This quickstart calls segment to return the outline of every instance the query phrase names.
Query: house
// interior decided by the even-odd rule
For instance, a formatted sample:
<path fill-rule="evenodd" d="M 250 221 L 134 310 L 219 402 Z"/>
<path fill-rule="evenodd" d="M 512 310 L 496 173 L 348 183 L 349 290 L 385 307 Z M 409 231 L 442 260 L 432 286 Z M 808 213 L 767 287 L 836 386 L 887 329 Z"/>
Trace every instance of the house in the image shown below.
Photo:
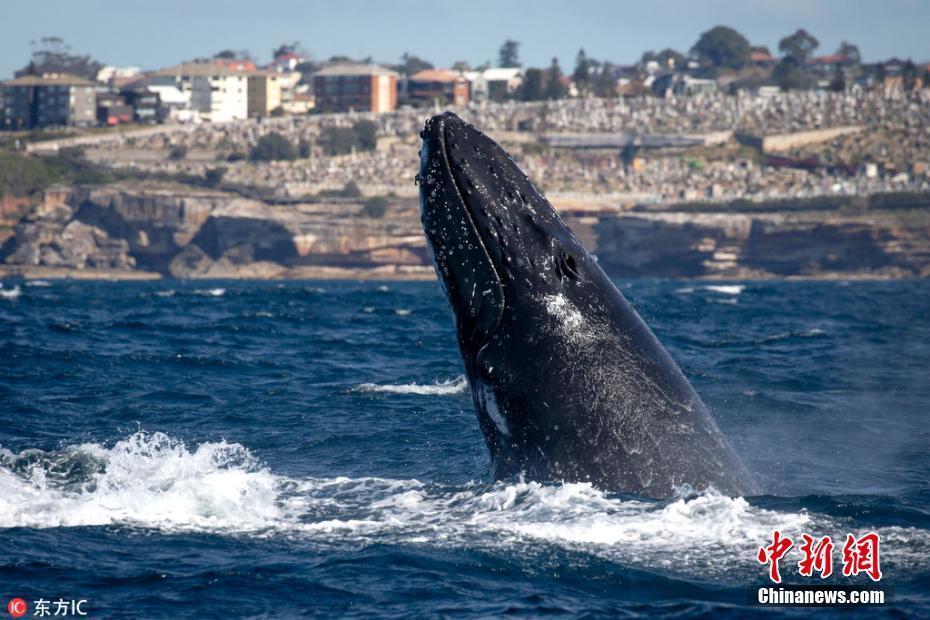
<path fill-rule="evenodd" d="M 407 94 L 410 99 L 432 102 L 438 100 L 457 106 L 463 106 L 468 104 L 470 91 L 469 81 L 459 72 L 439 69 L 431 69 L 421 71 L 409 77 L 407 88 Z"/>
<path fill-rule="evenodd" d="M 482 79 L 487 85 L 487 98 L 495 101 L 504 99 L 516 92 L 522 82 L 522 71 L 518 68 L 490 68 L 482 71 Z"/>
<path fill-rule="evenodd" d="M 281 107 L 284 112 L 288 114 L 305 114 L 315 106 L 315 99 L 310 92 L 310 84 L 301 82 L 303 75 L 297 71 L 282 71 L 277 74 L 281 92 Z"/>
<path fill-rule="evenodd" d="M 2 124 L 5 129 L 29 129 L 62 126 L 90 126 L 96 123 L 96 93 L 94 83 L 72 75 L 52 73 L 39 76 L 25 75 L 3 83 L 4 101 Z"/>
<path fill-rule="evenodd" d="M 150 80 L 150 88 L 172 87 L 177 89 L 188 102 L 190 111 L 195 112 L 197 117 L 213 122 L 222 122 L 245 119 L 249 117 L 248 96 L 248 78 L 251 72 L 231 67 L 226 64 L 215 62 L 188 62 L 154 73 Z M 158 91 L 163 102 L 174 98 L 173 94 Z"/>
<path fill-rule="evenodd" d="M 651 85 L 652 90 L 657 96 L 666 97 L 671 95 L 680 96 L 689 96 L 697 94 L 709 94 L 717 92 L 717 81 L 710 79 L 705 79 L 695 78 L 685 74 L 669 72 L 655 77 Z"/>
<path fill-rule="evenodd" d="M 158 93 L 142 85 L 126 89 L 121 92 L 126 104 L 131 106 L 133 110 L 133 121 L 140 123 L 154 123 L 163 120 L 167 115 L 167 110 L 162 106 L 161 99 Z"/>
<path fill-rule="evenodd" d="M 397 86 L 398 74 L 381 66 L 370 64 L 333 64 L 322 69 L 313 75 L 313 86 L 317 106 L 325 111 L 342 112 L 351 110 L 360 111 L 383 112 L 393 111 L 397 104 Z"/>
<path fill-rule="evenodd" d="M 110 92 L 105 92 L 97 94 L 97 102 L 96 115 L 98 123 L 105 126 L 114 126 L 119 124 L 132 122 L 134 119 L 133 107 L 129 105 L 121 95 Z"/>
<path fill-rule="evenodd" d="M 776 61 L 768 52 L 760 50 L 755 50 L 750 52 L 750 63 L 758 67 L 766 68 L 770 68 L 774 65 Z"/>
<path fill-rule="evenodd" d="M 289 52 L 278 55 L 274 59 L 266 68 L 273 71 L 280 72 L 294 72 L 298 66 L 306 61 L 306 58 L 302 55 L 296 52 Z"/>

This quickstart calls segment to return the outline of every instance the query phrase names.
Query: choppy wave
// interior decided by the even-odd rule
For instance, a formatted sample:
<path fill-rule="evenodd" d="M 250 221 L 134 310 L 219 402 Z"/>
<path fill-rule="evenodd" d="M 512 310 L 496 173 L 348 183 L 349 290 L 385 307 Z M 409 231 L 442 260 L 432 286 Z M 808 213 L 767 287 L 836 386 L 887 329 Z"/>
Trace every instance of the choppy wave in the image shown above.
<path fill-rule="evenodd" d="M 22 293 L 22 291 L 19 285 L 16 285 L 12 288 L 4 288 L 0 284 L 0 298 L 4 299 L 13 300 L 18 299 Z"/>
<path fill-rule="evenodd" d="M 34 280 L 29 280 L 26 282 L 26 286 L 31 287 L 48 287 L 52 285 L 49 281 L 40 279 L 36 279 Z"/>
<path fill-rule="evenodd" d="M 139 432 L 109 447 L 89 442 L 50 452 L 29 449 L 15 454 L 0 447 L 0 527 L 44 528 L 86 526 L 117 526 L 150 528 L 168 532 L 200 532 L 226 535 L 295 536 L 327 542 L 430 544 L 511 547 L 540 542 L 588 551 L 610 560 L 670 571 L 700 571 L 708 578 L 738 571 L 759 570 L 753 559 L 755 549 L 777 529 L 796 536 L 802 530 L 840 535 L 841 525 L 829 518 L 808 513 L 762 509 L 741 498 L 732 498 L 710 492 L 658 503 L 606 494 L 586 484 L 545 485 L 533 482 L 470 484 L 451 487 L 417 481 L 374 478 L 294 478 L 278 475 L 258 463 L 243 445 L 223 442 L 205 443 L 190 448 L 164 434 Z M 925 563 L 930 546 L 930 532 L 913 528 L 891 527 L 878 530 L 888 542 L 882 551 L 894 561 Z"/>
<path fill-rule="evenodd" d="M 817 328 L 793 331 L 787 332 L 782 332 L 770 335 L 760 340 L 759 343 L 762 344 L 797 338 L 807 339 L 812 338 L 818 338 L 826 336 L 827 334 L 824 330 Z"/>
<path fill-rule="evenodd" d="M 227 289 L 223 288 L 213 288 L 209 289 L 200 289 L 194 290 L 195 294 L 206 296 L 210 296 L 219 297 L 225 295 Z"/>
<path fill-rule="evenodd" d="M 703 287 L 706 290 L 719 293 L 731 295 L 740 295 L 745 289 L 745 285 L 708 285 Z"/>
<path fill-rule="evenodd" d="M 414 383 L 404 384 L 383 384 L 365 383 L 356 387 L 354 391 L 397 394 L 434 395 L 446 396 L 464 393 L 469 385 L 463 374 L 455 378 L 427 385 Z"/>
<path fill-rule="evenodd" d="M 697 290 L 702 290 L 729 295 L 739 295 L 746 289 L 745 285 L 704 285 L 706 286 L 694 287 L 685 287 L 677 289 L 674 292 L 678 294 L 689 294 L 693 293 Z"/>

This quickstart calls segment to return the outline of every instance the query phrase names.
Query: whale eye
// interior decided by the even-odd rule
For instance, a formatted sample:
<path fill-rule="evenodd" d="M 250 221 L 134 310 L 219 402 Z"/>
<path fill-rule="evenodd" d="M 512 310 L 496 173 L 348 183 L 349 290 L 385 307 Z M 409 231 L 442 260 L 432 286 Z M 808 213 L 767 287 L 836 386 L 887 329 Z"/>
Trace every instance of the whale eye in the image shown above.
<path fill-rule="evenodd" d="M 560 249 L 555 258 L 555 268 L 557 276 L 562 280 L 567 279 L 575 279 L 579 278 L 579 274 L 576 261 L 572 255 Z"/>

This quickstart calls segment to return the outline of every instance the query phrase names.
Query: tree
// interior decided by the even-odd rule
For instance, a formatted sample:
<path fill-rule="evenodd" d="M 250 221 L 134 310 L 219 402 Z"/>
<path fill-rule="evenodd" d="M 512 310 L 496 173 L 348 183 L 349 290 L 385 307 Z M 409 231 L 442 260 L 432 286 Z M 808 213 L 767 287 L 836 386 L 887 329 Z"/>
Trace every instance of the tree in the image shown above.
<path fill-rule="evenodd" d="M 362 211 L 368 217 L 377 219 L 383 217 L 387 209 L 388 201 L 386 197 L 382 196 L 374 196 L 367 199 L 364 204 Z"/>
<path fill-rule="evenodd" d="M 916 66 L 910 58 L 902 65 L 902 86 L 905 91 L 909 92 L 915 90 L 917 85 L 918 71 Z"/>
<path fill-rule="evenodd" d="M 605 61 L 601 66 L 594 84 L 594 92 L 597 97 L 615 97 L 617 94 L 617 80 L 614 71 L 614 66 L 609 62 Z"/>
<path fill-rule="evenodd" d="M 453 63 L 452 68 L 453 70 L 462 72 L 470 70 L 470 66 L 467 61 L 459 60 Z"/>
<path fill-rule="evenodd" d="M 358 198 L 362 196 L 362 192 L 358 185 L 354 180 L 350 180 L 345 184 L 343 188 L 339 193 L 340 196 L 347 198 Z"/>
<path fill-rule="evenodd" d="M 804 29 L 799 29 L 793 34 L 782 38 L 779 44 L 779 50 L 785 55 L 794 59 L 799 66 L 803 66 L 810 58 L 815 50 L 819 47 L 819 41 Z"/>
<path fill-rule="evenodd" d="M 718 68 L 739 69 L 745 66 L 750 60 L 750 44 L 745 37 L 733 29 L 725 26 L 716 26 L 702 34 L 690 51 L 693 56 L 704 65 Z"/>
<path fill-rule="evenodd" d="M 205 183 L 210 187 L 216 187 L 221 181 L 226 171 L 226 167 L 217 167 L 215 168 L 208 168 L 205 173 Z"/>
<path fill-rule="evenodd" d="M 529 68 L 525 71 L 518 95 L 519 99 L 523 101 L 538 101 L 544 99 L 545 95 L 545 75 L 542 69 L 535 68 Z"/>
<path fill-rule="evenodd" d="M 231 60 L 236 59 L 236 52 L 230 49 L 226 49 L 216 53 L 213 57 L 215 59 L 224 59 Z"/>
<path fill-rule="evenodd" d="M 520 43 L 511 39 L 507 39 L 500 48 L 499 53 L 498 66 L 504 68 L 520 68 L 522 65 L 519 59 L 519 51 Z"/>
<path fill-rule="evenodd" d="M 858 67 L 861 63 L 861 55 L 858 46 L 844 41 L 843 40 L 836 52 L 843 57 L 843 64 L 849 67 Z"/>
<path fill-rule="evenodd" d="M 679 52 L 670 48 L 666 48 L 654 56 L 659 65 L 668 69 L 682 68 L 686 66 L 687 58 Z"/>
<path fill-rule="evenodd" d="M 349 153 L 358 146 L 358 138 L 356 133 L 352 128 L 342 127 L 327 127 L 322 132 L 319 141 L 319 143 L 324 152 L 329 155 L 340 155 Z"/>
<path fill-rule="evenodd" d="M 657 54 L 652 50 L 648 50 L 643 52 L 640 59 L 639 64 L 644 66 L 650 62 L 656 61 Z"/>
<path fill-rule="evenodd" d="M 378 127 L 374 122 L 367 120 L 357 121 L 353 126 L 353 130 L 356 136 L 356 141 L 361 150 L 371 151 L 375 149 L 377 145 L 377 133 Z"/>
<path fill-rule="evenodd" d="M 289 43 L 283 43 L 272 50 L 272 58 L 276 59 L 282 56 L 293 54 L 303 55 L 301 44 L 297 41 Z"/>
<path fill-rule="evenodd" d="M 842 65 L 837 63 L 834 68 L 834 73 L 829 85 L 831 90 L 837 92 L 841 92 L 845 91 L 846 85 L 845 77 Z"/>
<path fill-rule="evenodd" d="M 563 99 L 567 94 L 567 87 L 562 83 L 563 74 L 559 65 L 558 59 L 554 57 L 546 73 L 545 96 L 548 99 Z"/>
<path fill-rule="evenodd" d="M 16 78 L 25 75 L 41 75 L 47 73 L 62 73 L 74 75 L 89 80 L 95 80 L 103 64 L 87 55 L 81 55 L 73 54 L 69 45 L 60 37 L 44 37 L 36 41 L 31 41 L 30 44 L 33 49 L 29 62 L 26 66 L 15 72 Z"/>
<path fill-rule="evenodd" d="M 591 64 L 583 48 L 581 48 L 576 57 L 576 63 L 573 75 L 573 79 L 579 91 L 584 92 L 588 92 L 591 87 Z"/>
<path fill-rule="evenodd" d="M 401 57 L 402 63 L 396 67 L 398 72 L 406 76 L 412 75 L 424 70 L 434 69 L 434 65 L 423 59 L 405 52 Z"/>
<path fill-rule="evenodd" d="M 312 150 L 310 142 L 302 138 L 298 144 L 298 156 L 303 159 L 311 157 Z"/>
<path fill-rule="evenodd" d="M 806 85 L 805 75 L 800 66 L 797 60 L 790 56 L 786 56 L 774 68 L 772 74 L 772 78 L 779 87 L 784 91 L 801 88 Z"/>
<path fill-rule="evenodd" d="M 188 152 L 188 148 L 184 145 L 178 145 L 171 148 L 169 152 L 169 159 L 175 161 L 182 160 L 186 158 Z"/>
<path fill-rule="evenodd" d="M 874 65 L 874 77 L 876 85 L 884 90 L 884 85 L 887 75 L 887 71 L 883 63 L 879 62 Z"/>
<path fill-rule="evenodd" d="M 297 152 L 294 146 L 286 137 L 279 133 L 275 132 L 271 132 L 259 138 L 256 144 L 252 149 L 250 153 L 250 159 L 253 161 L 262 161 L 293 160 L 297 158 Z"/>

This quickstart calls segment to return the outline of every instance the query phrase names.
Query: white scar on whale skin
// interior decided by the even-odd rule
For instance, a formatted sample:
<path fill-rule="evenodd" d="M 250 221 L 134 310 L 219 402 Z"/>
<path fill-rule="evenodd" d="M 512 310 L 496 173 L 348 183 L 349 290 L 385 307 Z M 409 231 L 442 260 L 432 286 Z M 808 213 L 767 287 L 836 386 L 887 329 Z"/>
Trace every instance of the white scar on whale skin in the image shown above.
<path fill-rule="evenodd" d="M 509 427 L 504 417 L 500 412 L 492 389 L 485 383 L 479 381 L 479 395 L 484 410 L 503 435 L 507 436 L 511 435 Z"/>
<path fill-rule="evenodd" d="M 560 320 L 566 330 L 576 330 L 582 327 L 584 319 L 581 313 L 562 295 L 548 295 L 544 297 L 546 309 L 550 315 Z"/>

